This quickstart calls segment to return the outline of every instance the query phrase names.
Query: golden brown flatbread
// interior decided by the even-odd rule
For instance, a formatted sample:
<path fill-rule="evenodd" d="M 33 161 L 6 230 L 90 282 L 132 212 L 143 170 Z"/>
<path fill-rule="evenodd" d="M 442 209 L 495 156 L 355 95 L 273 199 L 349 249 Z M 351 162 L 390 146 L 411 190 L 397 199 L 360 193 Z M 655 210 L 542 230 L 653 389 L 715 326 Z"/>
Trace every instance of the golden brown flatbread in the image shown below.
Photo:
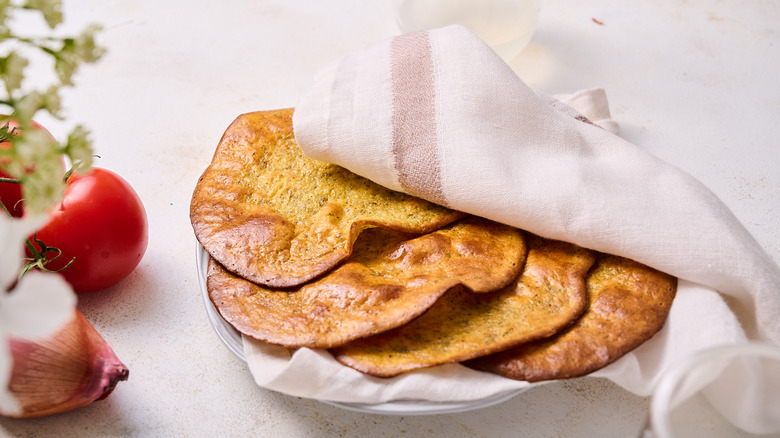
<path fill-rule="evenodd" d="M 212 260 L 208 267 L 207 286 L 212 301 L 224 319 L 233 325 L 238 331 L 260 340 L 290 347 L 327 348 L 340 345 L 357 338 L 372 335 L 404 324 L 422 313 L 450 288 L 461 285 L 478 292 L 492 291 L 506 286 L 515 280 L 522 269 L 526 254 L 523 231 L 480 218 L 470 217 L 437 231 L 417 237 L 381 228 L 366 229 L 355 244 L 353 254 L 341 265 L 318 280 L 290 290 L 273 289 L 261 286 L 229 273 Z"/>
<path fill-rule="evenodd" d="M 376 376 L 389 377 L 414 369 L 461 361 L 503 350 L 518 344 L 549 336 L 572 322 L 584 311 L 587 301 L 585 278 L 595 259 L 594 252 L 570 244 L 531 236 L 528 241 L 529 251 L 522 275 L 514 284 L 500 291 L 489 294 L 475 294 L 461 288 L 453 289 L 443 296 L 423 315 L 399 328 L 367 338 L 357 340 L 330 351 L 339 362 L 365 373 Z"/>
<path fill-rule="evenodd" d="M 479 358 L 465 363 L 469 367 L 490 372 L 514 379 L 533 382 L 537 381 L 570 378 L 585 375 L 608 365 L 645 342 L 661 329 L 666 319 L 676 292 L 676 279 L 668 275 L 628 259 L 609 255 L 601 255 L 587 281 L 590 298 L 589 308 L 574 325 L 549 339 L 522 345 L 496 354 Z"/>
<path fill-rule="evenodd" d="M 440 228 L 466 215 L 408 195 L 389 190 L 338 166 L 309 159 L 302 154 L 293 137 L 291 109 L 242 114 L 228 128 L 221 139 L 211 163 L 198 181 L 191 200 L 190 216 L 196 237 L 205 250 L 228 270 L 249 280 L 262 284 L 279 287 L 295 286 L 321 275 L 349 255 L 353 243 L 363 229 L 375 226 L 411 233 L 423 234 Z"/>

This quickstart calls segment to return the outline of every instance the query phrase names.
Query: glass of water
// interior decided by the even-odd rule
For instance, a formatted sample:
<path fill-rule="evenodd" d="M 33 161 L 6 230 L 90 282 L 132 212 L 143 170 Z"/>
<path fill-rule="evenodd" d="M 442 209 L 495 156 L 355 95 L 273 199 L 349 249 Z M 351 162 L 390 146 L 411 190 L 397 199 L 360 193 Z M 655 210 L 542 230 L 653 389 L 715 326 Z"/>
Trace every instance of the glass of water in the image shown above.
<path fill-rule="evenodd" d="M 656 389 L 651 402 L 649 427 L 642 436 L 657 438 L 736 437 L 780 437 L 780 350 L 777 346 L 755 342 L 747 342 L 713 347 L 694 354 L 674 366 L 663 375 Z"/>
<path fill-rule="evenodd" d="M 508 61 L 519 53 L 529 42 L 537 26 L 541 0 L 396 0 L 396 17 L 401 31 L 405 33 L 425 29 L 432 29 L 458 23 L 468 28 L 494 49 L 503 59 Z"/>

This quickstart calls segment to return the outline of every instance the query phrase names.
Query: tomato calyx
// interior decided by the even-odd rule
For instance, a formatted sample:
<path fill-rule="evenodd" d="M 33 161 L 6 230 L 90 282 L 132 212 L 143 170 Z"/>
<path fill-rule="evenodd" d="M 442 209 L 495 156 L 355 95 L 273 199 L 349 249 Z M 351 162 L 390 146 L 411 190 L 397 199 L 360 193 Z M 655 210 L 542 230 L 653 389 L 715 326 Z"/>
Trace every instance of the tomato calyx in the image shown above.
<path fill-rule="evenodd" d="M 19 273 L 19 279 L 33 269 L 37 269 L 44 272 L 54 273 L 58 273 L 63 271 L 71 265 L 75 260 L 75 256 L 59 269 L 53 270 L 46 267 L 48 263 L 62 257 L 62 251 L 56 247 L 46 245 L 42 240 L 38 238 L 36 233 L 30 238 L 26 239 L 25 244 L 31 256 L 23 258 L 25 262 Z M 54 257 L 49 257 L 48 254 L 54 254 Z"/>
<path fill-rule="evenodd" d="M 21 129 L 17 126 L 10 127 L 10 120 L 6 120 L 5 123 L 0 126 L 0 143 L 5 142 L 11 141 L 14 136 L 18 135 L 16 131 Z"/>

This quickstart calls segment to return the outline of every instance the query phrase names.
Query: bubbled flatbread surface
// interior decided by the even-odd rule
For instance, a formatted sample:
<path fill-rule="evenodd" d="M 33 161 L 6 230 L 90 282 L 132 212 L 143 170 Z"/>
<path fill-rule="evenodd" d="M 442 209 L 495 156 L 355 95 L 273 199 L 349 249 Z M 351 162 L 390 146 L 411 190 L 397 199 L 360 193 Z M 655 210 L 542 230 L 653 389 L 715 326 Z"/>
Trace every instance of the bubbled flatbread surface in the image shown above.
<path fill-rule="evenodd" d="M 386 189 L 339 166 L 309 159 L 302 154 L 293 137 L 292 122 L 292 109 L 242 114 L 228 128 L 221 139 L 210 164 L 196 184 L 191 203 L 190 215 L 195 234 L 203 248 L 227 270 L 257 283 L 281 287 L 296 286 L 325 272 L 349 255 L 353 242 L 362 229 L 373 226 L 420 234 L 435 230 L 464 216 L 459 213 L 414 197 Z"/>
<path fill-rule="evenodd" d="M 475 294 L 461 288 L 453 289 L 443 296 L 424 314 L 406 325 L 385 333 L 355 341 L 330 351 L 339 362 L 368 374 L 384 377 L 389 377 L 414 369 L 465 360 L 502 350 L 524 342 L 550 336 L 576 319 L 585 309 L 587 298 L 585 279 L 589 269 L 595 261 L 595 253 L 571 244 L 531 236 L 528 241 L 529 250 L 525 266 L 519 279 L 505 289 L 489 294 Z"/>
<path fill-rule="evenodd" d="M 587 282 L 589 293 L 589 308 L 573 326 L 549 339 L 523 345 L 492 355 L 470 361 L 465 364 L 476 369 L 487 371 L 518 380 L 533 381 L 560 379 L 582 376 L 597 370 L 613 362 L 646 341 L 661 329 L 668 315 L 676 290 L 676 279 L 639 263 L 620 257 L 601 254 Z"/>
<path fill-rule="evenodd" d="M 507 286 L 520 274 L 526 255 L 524 236 L 520 230 L 483 219 L 471 217 L 461 220 L 443 229 L 418 237 L 381 228 L 366 229 L 356 241 L 353 254 L 338 267 L 321 278 L 294 289 L 284 290 L 264 287 L 229 273 L 212 259 L 208 268 L 207 287 L 211 299 L 223 318 L 241 332 L 259 340 L 290 347 L 333 347 L 357 338 L 372 335 L 404 324 L 425 311 L 450 288 L 461 285 L 478 292 L 487 292 Z"/>

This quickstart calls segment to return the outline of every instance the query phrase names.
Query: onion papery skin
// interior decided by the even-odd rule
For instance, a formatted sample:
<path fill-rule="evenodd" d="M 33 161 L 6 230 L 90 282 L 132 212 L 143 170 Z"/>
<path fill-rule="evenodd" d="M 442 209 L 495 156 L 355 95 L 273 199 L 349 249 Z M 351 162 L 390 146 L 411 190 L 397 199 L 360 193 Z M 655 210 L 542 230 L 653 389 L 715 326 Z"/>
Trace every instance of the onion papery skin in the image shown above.
<path fill-rule="evenodd" d="M 55 334 L 43 340 L 34 342 L 15 338 L 10 338 L 10 345 L 13 358 L 13 366 L 8 388 L 15 397 L 21 408 L 20 412 L 2 414 L 10 417 L 21 418 L 35 418 L 65 412 L 88 405 L 97 400 L 104 399 L 113 391 L 118 382 L 127 380 L 130 371 L 118 358 L 111 347 L 79 311 L 74 309 L 74 318 Z"/>

